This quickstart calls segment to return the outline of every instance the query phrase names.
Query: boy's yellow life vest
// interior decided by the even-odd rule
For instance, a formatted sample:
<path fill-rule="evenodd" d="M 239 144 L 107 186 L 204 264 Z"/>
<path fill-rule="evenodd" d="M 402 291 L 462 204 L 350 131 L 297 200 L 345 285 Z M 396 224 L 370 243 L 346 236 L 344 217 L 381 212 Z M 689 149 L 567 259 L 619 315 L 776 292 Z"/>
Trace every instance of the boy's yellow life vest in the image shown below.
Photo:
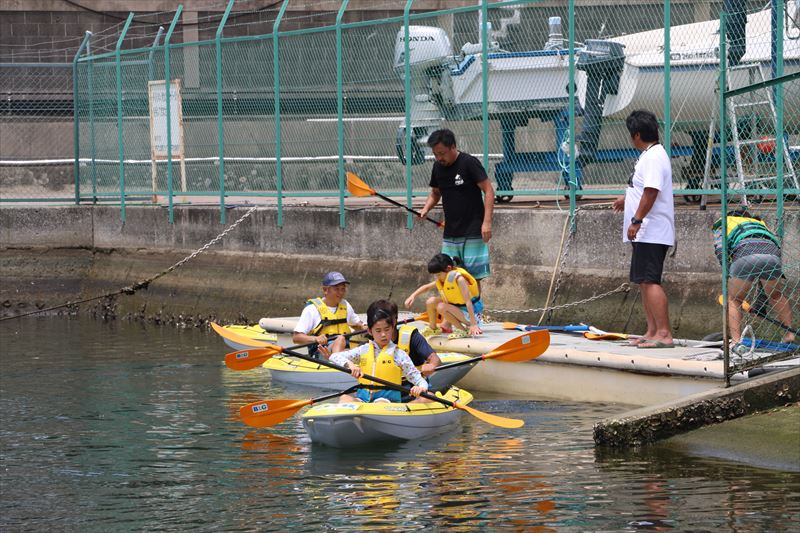
<path fill-rule="evenodd" d="M 397 346 L 390 343 L 378 353 L 377 358 L 375 354 L 375 343 L 370 341 L 368 351 L 360 356 L 359 365 L 364 373 L 399 385 L 401 384 L 403 375 L 402 370 L 394 361 L 394 354 Z M 376 386 L 382 388 L 383 386 L 377 383 L 362 377 L 358 380 L 360 384 Z"/>
<path fill-rule="evenodd" d="M 465 305 L 466 303 L 463 297 L 460 289 L 457 283 L 457 279 L 459 275 L 463 276 L 467 282 L 470 296 L 473 303 L 480 299 L 480 294 L 477 281 L 468 271 L 460 267 L 457 267 L 447 273 L 447 277 L 443 283 L 437 279 L 436 283 L 436 287 L 442 299 L 448 303 L 456 305 Z"/>
<path fill-rule="evenodd" d="M 727 236 L 729 250 L 735 248 L 742 240 L 750 238 L 759 238 L 769 240 L 778 245 L 778 241 L 776 237 L 769 229 L 763 221 L 754 218 L 733 216 L 727 216 Z M 721 219 L 717 219 L 713 227 L 714 230 L 721 228 Z"/>
<path fill-rule="evenodd" d="M 398 336 L 397 347 L 401 350 L 410 355 L 410 347 L 411 337 L 413 333 L 417 328 L 416 326 L 407 324 L 398 328 Z"/>
<path fill-rule="evenodd" d="M 307 305 L 314 305 L 317 309 L 321 317 L 321 321 L 319 325 L 312 330 L 310 334 L 315 336 L 322 335 L 327 335 L 346 334 L 352 331 L 347 322 L 347 301 L 343 299 L 339 304 L 335 313 L 331 313 L 330 309 L 324 302 L 322 298 L 314 298 L 307 301 Z"/>

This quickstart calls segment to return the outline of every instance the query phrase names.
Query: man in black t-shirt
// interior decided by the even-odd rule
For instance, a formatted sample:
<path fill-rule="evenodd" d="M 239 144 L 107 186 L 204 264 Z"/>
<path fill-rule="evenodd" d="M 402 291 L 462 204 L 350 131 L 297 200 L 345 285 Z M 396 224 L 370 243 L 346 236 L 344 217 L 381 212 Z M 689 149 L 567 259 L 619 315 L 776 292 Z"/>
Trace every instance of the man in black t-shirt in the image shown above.
<path fill-rule="evenodd" d="M 445 217 L 442 253 L 459 258 L 468 272 L 478 281 L 490 275 L 488 242 L 492 235 L 492 222 L 494 195 L 494 189 L 480 161 L 470 154 L 458 151 L 454 133 L 447 129 L 435 130 L 429 137 L 428 143 L 436 160 L 432 169 L 430 182 L 431 192 L 419 215 L 423 219 L 428 213 L 441 199 Z"/>

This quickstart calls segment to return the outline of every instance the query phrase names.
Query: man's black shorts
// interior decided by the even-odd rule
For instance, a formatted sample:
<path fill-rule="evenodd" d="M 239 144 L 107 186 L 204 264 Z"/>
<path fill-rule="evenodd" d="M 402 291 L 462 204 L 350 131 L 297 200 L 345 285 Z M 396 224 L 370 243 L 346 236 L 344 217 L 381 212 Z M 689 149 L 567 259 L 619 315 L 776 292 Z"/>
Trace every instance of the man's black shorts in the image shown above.
<path fill-rule="evenodd" d="M 630 281 L 637 284 L 648 283 L 661 284 L 664 263 L 669 247 L 668 245 L 651 243 L 644 243 L 632 242 L 633 248 L 630 269 Z"/>

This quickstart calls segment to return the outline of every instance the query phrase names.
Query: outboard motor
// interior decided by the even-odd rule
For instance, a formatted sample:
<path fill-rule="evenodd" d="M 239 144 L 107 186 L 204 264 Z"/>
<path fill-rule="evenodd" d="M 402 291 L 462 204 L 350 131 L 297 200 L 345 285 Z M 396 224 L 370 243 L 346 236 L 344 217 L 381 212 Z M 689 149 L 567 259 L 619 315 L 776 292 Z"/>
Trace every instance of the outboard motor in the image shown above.
<path fill-rule="evenodd" d="M 442 71 L 453 57 L 453 50 L 448 35 L 442 28 L 423 26 L 409 26 L 409 61 L 411 72 L 410 88 L 412 92 L 411 107 L 412 149 L 411 160 L 413 164 L 422 164 L 425 160 L 425 148 L 429 133 L 440 127 L 442 115 L 432 101 L 431 88 L 431 79 L 440 78 Z M 394 69 L 401 79 L 405 82 L 405 32 L 401 29 L 397 34 L 394 55 Z M 397 130 L 396 148 L 399 159 L 405 164 L 405 122 Z"/>
<path fill-rule="evenodd" d="M 624 67 L 624 58 L 623 45 L 612 41 L 592 39 L 586 41 L 585 46 L 579 53 L 576 68 L 585 71 L 587 76 L 587 84 L 584 111 L 584 118 L 581 132 L 576 139 L 580 147 L 579 159 L 583 165 L 593 161 L 599 141 L 602 123 L 602 114 L 606 96 L 610 94 L 617 94 L 621 75 Z"/>

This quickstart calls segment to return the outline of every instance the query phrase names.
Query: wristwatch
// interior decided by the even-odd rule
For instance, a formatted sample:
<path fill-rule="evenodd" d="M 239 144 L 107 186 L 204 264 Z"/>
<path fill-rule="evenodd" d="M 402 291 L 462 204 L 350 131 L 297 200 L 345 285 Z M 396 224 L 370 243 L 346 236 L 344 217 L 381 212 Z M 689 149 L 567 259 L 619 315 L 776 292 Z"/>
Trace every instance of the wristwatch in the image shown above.
<path fill-rule="evenodd" d="M 638 219 L 634 216 L 635 217 L 632 217 L 630 222 L 632 226 L 633 225 L 638 225 L 642 224 L 643 220 L 642 219 Z"/>

